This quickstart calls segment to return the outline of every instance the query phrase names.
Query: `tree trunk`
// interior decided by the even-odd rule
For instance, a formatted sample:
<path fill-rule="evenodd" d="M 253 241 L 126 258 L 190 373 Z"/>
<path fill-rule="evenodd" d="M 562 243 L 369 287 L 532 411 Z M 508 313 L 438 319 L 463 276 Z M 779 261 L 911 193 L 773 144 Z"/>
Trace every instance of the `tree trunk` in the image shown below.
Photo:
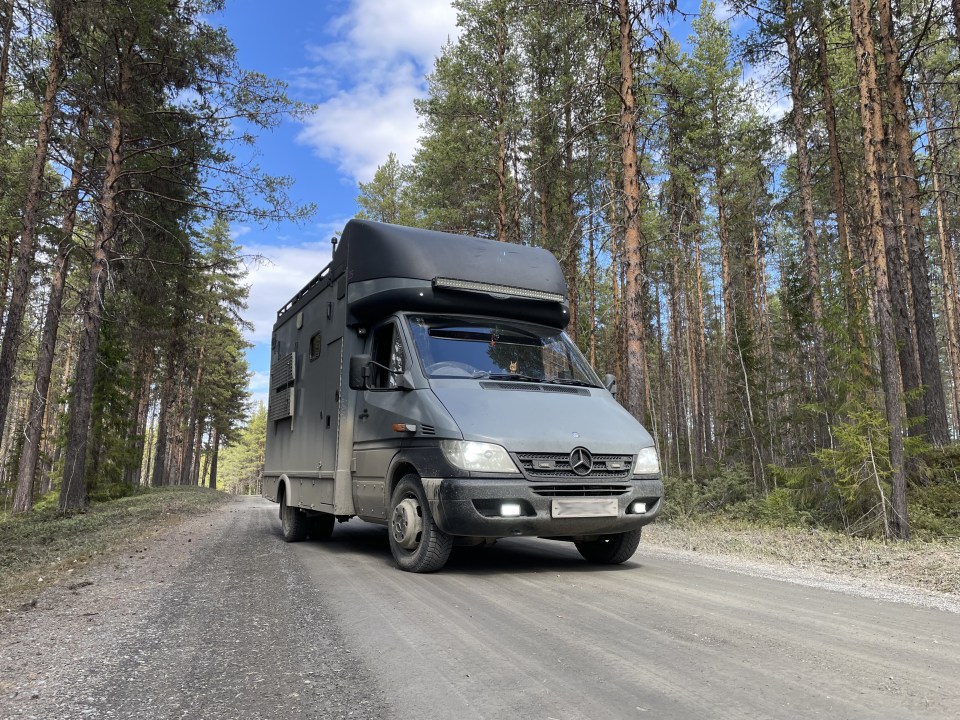
<path fill-rule="evenodd" d="M 620 96 L 621 103 L 619 129 L 623 178 L 624 212 L 624 248 L 626 271 L 626 319 L 628 391 L 626 399 L 626 409 L 642 423 L 645 419 L 645 400 L 647 380 L 646 339 L 644 296 L 644 260 L 640 229 L 640 214 L 641 196 L 638 179 L 638 160 L 636 144 L 636 112 L 633 83 L 632 20 L 629 0 L 619 0 L 619 46 L 621 75 Z"/>
<path fill-rule="evenodd" d="M 693 295 L 696 299 L 696 307 L 692 315 L 694 322 L 694 355 L 699 372 L 700 382 L 700 396 L 699 421 L 698 425 L 702 456 L 711 454 L 714 449 L 714 442 L 711 394 L 713 388 L 707 368 L 708 358 L 706 343 L 706 330 L 704 320 L 705 305 L 703 291 L 703 279 L 699 236 L 692 237 L 693 245 L 694 266 L 692 279 L 695 286 Z"/>
<path fill-rule="evenodd" d="M 150 485 L 152 477 L 152 471 L 155 461 L 155 451 L 154 436 L 156 429 L 156 423 L 158 407 L 156 401 L 152 401 L 148 410 L 146 444 L 143 461 L 143 466 L 140 478 L 140 484 L 145 484 Z"/>
<path fill-rule="evenodd" d="M 611 240 L 611 262 L 610 267 L 613 313 L 612 329 L 614 349 L 613 355 L 614 363 L 614 373 L 621 388 L 618 393 L 625 397 L 627 388 L 627 379 L 623 364 L 624 345 L 622 336 L 623 320 L 622 296 L 620 291 L 621 285 L 621 242 L 619 236 L 619 224 L 616 210 L 617 202 L 609 202 L 610 218 L 609 224 L 612 229 Z M 611 196 L 616 197 L 616 185 L 611 176 L 610 182 Z"/>
<path fill-rule="evenodd" d="M 57 414 L 62 416 L 70 411 L 67 398 L 73 373 L 72 369 L 75 356 L 74 352 L 79 332 L 74 329 L 68 336 L 62 373 L 57 395 Z M 40 486 L 48 491 L 53 488 L 52 475 L 53 470 L 59 462 L 63 454 L 63 444 L 51 436 L 52 434 L 44 434 L 46 449 L 50 459 L 47 465 L 45 479 Z M 53 419 L 48 421 L 48 427 L 52 427 Z"/>
<path fill-rule="evenodd" d="M 203 457 L 203 447 L 202 443 L 203 437 L 207 430 L 208 420 L 206 416 L 199 418 L 195 431 L 194 445 L 196 449 L 193 460 L 193 465 L 189 484 L 195 486 L 200 486 L 201 482 L 200 478 L 201 472 L 201 460 L 206 461 Z"/>
<path fill-rule="evenodd" d="M 212 432 L 212 445 L 210 463 L 209 489 L 217 489 L 218 459 L 220 436 L 219 429 L 214 425 Z"/>
<path fill-rule="evenodd" d="M 897 227 L 897 215 L 894 205 L 888 162 L 886 133 L 881 140 L 882 154 L 878 159 L 883 169 L 878 180 L 881 196 L 882 225 L 884 234 L 888 281 L 903 389 L 907 396 L 906 405 L 908 418 L 921 418 L 924 413 L 923 399 L 919 391 L 921 382 L 914 323 L 911 311 L 909 279 L 905 273 L 906 263 L 905 252 Z M 917 428 L 909 433 L 921 432 Z"/>
<path fill-rule="evenodd" d="M 851 0 L 851 27 L 854 39 L 866 177 L 867 214 L 868 222 L 865 228 L 870 239 L 871 260 L 874 276 L 881 356 L 881 371 L 887 421 L 890 428 L 889 447 L 891 470 L 893 516 L 890 525 L 890 533 L 898 539 L 908 539 L 910 533 L 906 495 L 905 461 L 901 412 L 901 391 L 897 368 L 896 340 L 887 271 L 887 261 L 885 249 L 885 221 L 881 192 L 881 180 L 886 171 L 882 109 L 879 94 L 878 75 L 868 0 Z"/>
<path fill-rule="evenodd" d="M 5 101 L 7 86 L 9 68 L 10 48 L 15 12 L 14 0 L 6 0 L 5 7 L 6 14 L 4 18 L 3 33 L 3 47 L 0 53 L 0 118 L 2 118 Z"/>
<path fill-rule="evenodd" d="M 960 0 L 951 0 L 951 6 L 954 23 L 955 37 L 958 47 L 960 47 Z"/>
<path fill-rule="evenodd" d="M 87 287 L 80 306 L 81 334 L 71 401 L 71 411 L 67 434 L 64 469 L 59 505 L 62 513 L 85 507 L 87 500 L 85 481 L 85 464 L 95 368 L 102 318 L 102 298 L 109 270 L 109 261 L 120 220 L 118 204 L 119 184 L 123 162 L 124 128 L 122 112 L 130 81 L 130 49 L 128 48 L 119 66 L 117 102 L 111 120 L 111 126 L 106 153 L 106 162 L 102 193 L 99 204 L 100 218 L 95 236 Z"/>
<path fill-rule="evenodd" d="M 946 344 L 953 390 L 952 419 L 955 433 L 960 433 L 960 308 L 958 308 L 958 290 L 954 249 L 948 225 L 949 219 L 949 212 L 941 186 L 941 165 L 939 143 L 927 86 L 925 81 L 922 85 L 922 96 L 925 115 L 926 132 L 937 221 L 937 230 L 942 267 Z"/>
<path fill-rule="evenodd" d="M 57 336 L 59 328 L 65 287 L 69 269 L 70 254 L 75 245 L 73 236 L 79 200 L 79 187 L 84 167 L 87 114 L 82 112 L 78 120 L 78 141 L 71 169 L 70 185 L 65 195 L 66 208 L 61 227 L 62 236 L 54 262 L 50 288 L 37 361 L 37 369 L 24 432 L 24 443 L 18 469 L 18 479 L 12 512 L 23 512 L 32 508 L 33 490 L 47 400 L 50 386 Z"/>
<path fill-rule="evenodd" d="M 588 342 L 589 354 L 589 360 L 592 367 L 596 368 L 596 341 L 597 319 L 597 304 L 596 281 L 597 263 L 595 241 L 593 195 L 591 189 L 590 194 L 589 227 L 588 231 L 589 253 L 588 261 L 590 310 L 589 323 L 589 338 Z"/>
<path fill-rule="evenodd" d="M 132 440 L 135 460 L 131 465 L 128 480 L 129 485 L 137 486 L 141 484 L 141 474 L 143 466 L 143 457 L 145 449 L 145 440 L 147 431 L 148 415 L 151 403 L 152 385 L 155 360 L 155 352 L 152 346 L 147 349 L 142 362 L 142 375 L 138 395 L 134 433 Z"/>
<path fill-rule="evenodd" d="M 564 253 L 564 272 L 568 286 L 569 318 L 568 333 L 574 342 L 578 342 L 579 302 L 579 294 L 578 279 L 581 241 L 576 201 L 576 184 L 574 178 L 573 137 L 571 102 L 567 102 L 564 111 L 565 146 L 564 161 L 564 172 L 566 187 L 565 200 L 567 212 L 567 229 Z"/>
<path fill-rule="evenodd" d="M 197 485 L 201 487 L 207 486 L 207 482 L 212 443 L 212 437 L 208 437 L 206 448 L 202 453 L 203 457 L 202 466 L 200 469 Z M 212 435 L 212 426 L 210 426 L 209 429 Z M 207 424 L 212 425 L 212 421 Z"/>
<path fill-rule="evenodd" d="M 23 319 L 31 289 L 30 282 L 36 251 L 36 234 L 48 152 L 48 147 L 53 120 L 58 110 L 56 98 L 63 69 L 63 47 L 71 3 L 63 0 L 50 4 L 54 22 L 54 34 L 43 102 L 41 108 L 36 144 L 23 207 L 23 229 L 16 259 L 12 291 L 9 302 L 3 338 L 0 344 L 0 427 L 4 426 L 13 381 Z"/>
<path fill-rule="evenodd" d="M 159 407 L 155 420 L 156 430 L 156 439 L 152 472 L 150 476 L 150 485 L 155 488 L 168 484 L 165 472 L 167 449 L 167 443 L 168 417 L 173 389 L 175 371 L 172 357 L 167 357 L 164 378 L 160 388 Z"/>
<path fill-rule="evenodd" d="M 814 15 L 814 29 L 817 37 L 819 73 L 830 160 L 831 181 L 840 249 L 841 273 L 843 278 L 844 296 L 849 323 L 854 324 L 859 314 L 859 307 L 855 269 L 857 264 L 853 254 L 846 208 L 847 204 L 846 189 L 843 179 L 843 170 L 839 147 L 836 112 L 833 100 L 832 80 L 829 67 L 824 22 L 823 0 L 818 0 Z M 851 338 L 856 337 L 862 347 L 866 343 L 859 328 L 847 327 Z"/>
<path fill-rule="evenodd" d="M 824 315 L 813 203 L 813 187 L 808 146 L 808 129 L 804 106 L 804 97 L 801 81 L 800 57 L 796 32 L 796 21 L 791 0 L 784 0 L 784 10 L 786 21 L 785 32 L 793 107 L 792 115 L 801 203 L 801 220 L 804 243 L 806 281 L 809 294 L 809 306 L 812 323 L 814 388 L 817 402 L 822 405 L 827 401 L 827 386 L 826 337 L 824 327 Z M 817 444 L 822 447 L 827 443 L 825 415 L 821 414 L 820 433 Z M 820 413 L 826 413 L 827 408 L 821 407 Z"/>
<path fill-rule="evenodd" d="M 939 447 L 950 441 L 930 288 L 927 256 L 922 225 L 920 195 L 903 79 L 903 69 L 900 64 L 898 44 L 896 40 L 890 0 L 878 0 L 881 39 L 886 68 L 885 74 L 888 98 L 891 108 L 892 137 L 897 171 L 900 181 L 904 233 L 907 241 L 907 254 L 910 277 L 921 381 L 923 385 L 924 430 L 928 440 Z"/>
<path fill-rule="evenodd" d="M 181 468 L 180 484 L 184 485 L 193 484 L 194 453 L 198 443 L 196 436 L 198 425 L 200 425 L 200 389 L 204 374 L 204 359 L 206 348 L 206 340 L 201 336 L 196 369 L 191 396 L 187 428 L 186 445 L 183 464 Z M 205 334 L 205 329 L 210 319 L 208 314 L 204 319 L 204 323 L 200 332 Z"/>
<path fill-rule="evenodd" d="M 507 204 L 507 181 L 508 155 L 506 125 L 506 106 L 504 72 L 506 53 L 506 31 L 505 20 L 498 15 L 497 20 L 496 68 L 498 75 L 498 85 L 496 89 L 494 98 L 497 114 L 496 120 L 497 124 L 497 240 L 504 242 L 508 241 L 507 224 L 508 211 Z"/>

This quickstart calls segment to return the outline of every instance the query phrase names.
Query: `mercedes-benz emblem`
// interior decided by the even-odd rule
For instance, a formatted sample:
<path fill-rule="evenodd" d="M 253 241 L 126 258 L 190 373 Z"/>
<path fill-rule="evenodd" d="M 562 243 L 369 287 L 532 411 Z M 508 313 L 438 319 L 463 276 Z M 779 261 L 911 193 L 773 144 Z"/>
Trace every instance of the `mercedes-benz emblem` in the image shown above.
<path fill-rule="evenodd" d="M 584 476 L 588 475 L 592 471 L 593 465 L 593 460 L 592 456 L 588 450 L 582 447 L 577 447 L 570 453 L 570 467 L 577 475 Z"/>

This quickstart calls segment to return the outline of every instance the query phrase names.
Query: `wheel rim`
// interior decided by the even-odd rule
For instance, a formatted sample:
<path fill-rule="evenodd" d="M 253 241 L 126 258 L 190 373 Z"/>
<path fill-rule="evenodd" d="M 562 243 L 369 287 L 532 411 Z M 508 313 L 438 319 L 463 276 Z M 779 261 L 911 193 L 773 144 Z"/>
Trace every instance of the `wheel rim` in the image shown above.
<path fill-rule="evenodd" d="M 407 550 L 415 550 L 419 544 L 423 526 L 421 509 L 415 498 L 407 497 L 395 506 L 391 522 L 391 530 L 394 540 L 398 546 Z"/>
<path fill-rule="evenodd" d="M 288 527 L 288 522 L 286 509 L 287 509 L 285 498 L 281 499 L 281 522 L 282 530 L 286 535 Z"/>

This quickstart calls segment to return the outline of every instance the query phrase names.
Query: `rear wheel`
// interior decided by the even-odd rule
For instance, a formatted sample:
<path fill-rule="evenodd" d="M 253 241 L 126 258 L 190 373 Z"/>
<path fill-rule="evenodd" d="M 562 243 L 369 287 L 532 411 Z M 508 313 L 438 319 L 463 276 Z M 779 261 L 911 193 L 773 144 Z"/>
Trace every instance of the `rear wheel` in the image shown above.
<path fill-rule="evenodd" d="M 388 532 L 391 551 L 399 567 L 407 572 L 424 573 L 437 571 L 447 562 L 452 548 L 452 538 L 435 526 L 419 477 L 413 473 L 402 477 L 392 494 Z"/>
<path fill-rule="evenodd" d="M 308 532 L 311 539 L 316 540 L 325 540 L 330 538 L 332 534 L 336 520 L 335 516 L 331 514 L 323 513 L 308 518 Z"/>
<path fill-rule="evenodd" d="M 633 556 L 638 548 L 641 537 L 641 528 L 627 532 L 601 536 L 594 540 L 579 542 L 575 542 L 575 546 L 586 561 L 597 564 L 621 564 Z"/>
<path fill-rule="evenodd" d="M 286 542 L 297 542 L 305 539 L 308 532 L 308 519 L 299 508 L 288 506 L 285 492 L 281 497 L 280 504 L 280 515 L 283 537 Z"/>

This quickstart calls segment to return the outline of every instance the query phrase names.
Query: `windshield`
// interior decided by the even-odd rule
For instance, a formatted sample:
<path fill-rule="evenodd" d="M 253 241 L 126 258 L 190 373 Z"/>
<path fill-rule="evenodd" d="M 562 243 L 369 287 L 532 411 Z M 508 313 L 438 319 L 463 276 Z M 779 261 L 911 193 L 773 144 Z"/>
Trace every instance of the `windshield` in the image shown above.
<path fill-rule="evenodd" d="M 488 378 L 505 380 L 547 382 L 575 385 L 601 386 L 594 372 L 571 340 L 560 330 L 515 322 L 445 316 L 409 316 L 410 326 L 425 373 L 431 378 Z"/>

